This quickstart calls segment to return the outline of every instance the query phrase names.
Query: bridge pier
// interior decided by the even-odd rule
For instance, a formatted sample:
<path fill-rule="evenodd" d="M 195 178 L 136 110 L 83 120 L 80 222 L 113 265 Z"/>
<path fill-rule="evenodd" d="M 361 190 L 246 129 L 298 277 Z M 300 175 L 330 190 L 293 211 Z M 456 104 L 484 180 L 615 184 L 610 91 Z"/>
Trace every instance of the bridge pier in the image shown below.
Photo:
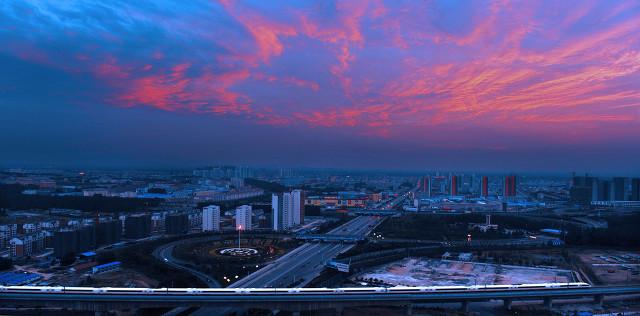
<path fill-rule="evenodd" d="M 550 310 L 552 309 L 552 298 L 550 297 L 545 297 L 543 302 L 545 309 Z"/>
<path fill-rule="evenodd" d="M 513 300 L 511 299 L 504 299 L 503 301 L 504 307 L 505 309 L 510 310 L 512 309 Z"/>
<path fill-rule="evenodd" d="M 405 308 L 405 314 L 408 316 L 412 316 L 413 314 L 413 304 L 409 304 L 405 306 L 406 310 Z"/>
<path fill-rule="evenodd" d="M 464 313 L 468 313 L 469 311 L 469 301 L 463 301 L 461 304 L 461 309 Z"/>
<path fill-rule="evenodd" d="M 600 294 L 594 296 L 594 303 L 601 307 L 603 307 L 602 306 L 604 302 L 604 295 Z"/>
<path fill-rule="evenodd" d="M 335 315 L 338 316 L 342 316 L 343 314 L 343 307 L 336 307 L 335 310 Z"/>

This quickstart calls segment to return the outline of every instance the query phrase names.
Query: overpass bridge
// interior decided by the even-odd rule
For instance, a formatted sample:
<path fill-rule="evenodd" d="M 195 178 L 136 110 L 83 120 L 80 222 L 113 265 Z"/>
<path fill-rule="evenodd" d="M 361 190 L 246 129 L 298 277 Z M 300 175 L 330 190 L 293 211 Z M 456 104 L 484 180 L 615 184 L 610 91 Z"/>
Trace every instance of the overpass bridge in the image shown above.
<path fill-rule="evenodd" d="M 357 243 L 366 239 L 363 235 L 335 235 L 327 234 L 323 235 L 311 234 L 304 234 L 302 235 L 297 235 L 295 238 L 299 240 L 309 241 L 332 242 Z"/>
<path fill-rule="evenodd" d="M 640 295 L 640 285 L 624 286 L 602 286 L 592 287 L 584 283 L 509 285 L 495 285 L 464 287 L 448 287 L 338 288 L 334 289 L 322 288 L 267 288 L 255 289 L 241 288 L 213 289 L 207 288 L 187 289 L 87 288 L 23 287 L 0 287 L 0 305 L 15 308 L 23 307 L 70 308 L 75 310 L 102 311 L 149 307 L 202 306 L 211 307 L 231 307 L 282 310 L 295 312 L 325 309 L 334 309 L 339 312 L 345 307 L 358 306 L 405 306 L 409 315 L 413 304 L 424 303 L 455 302 L 462 303 L 462 308 L 468 310 L 470 302 L 494 300 L 503 300 L 505 307 L 510 308 L 513 301 L 542 300 L 547 308 L 551 308 L 552 300 L 559 299 L 593 297 L 595 302 L 602 303 L 605 296 L 621 296 L 625 298 Z"/>
<path fill-rule="evenodd" d="M 361 216 L 391 216 L 395 215 L 400 214 L 400 212 L 391 210 L 391 211 L 384 209 L 363 209 L 365 210 L 360 210 L 354 211 L 351 213 Z"/>
<path fill-rule="evenodd" d="M 428 240 L 393 238 L 387 238 L 383 239 L 370 237 L 367 239 L 374 243 L 389 243 L 412 244 L 438 245 L 444 249 L 461 249 L 492 249 L 503 248 L 507 249 L 514 248 L 535 248 L 558 247 L 564 244 L 560 239 L 552 238 L 539 238 L 535 239 L 527 238 L 505 239 L 477 239 L 470 241 L 448 241 Z"/>

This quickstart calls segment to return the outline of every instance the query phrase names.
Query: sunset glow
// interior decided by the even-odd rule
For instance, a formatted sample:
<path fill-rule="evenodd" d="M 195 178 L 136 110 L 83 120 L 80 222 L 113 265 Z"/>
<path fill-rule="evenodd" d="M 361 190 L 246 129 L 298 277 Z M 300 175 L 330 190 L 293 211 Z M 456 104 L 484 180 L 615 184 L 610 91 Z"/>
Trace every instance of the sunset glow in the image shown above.
<path fill-rule="evenodd" d="M 630 155 L 640 152 L 640 1 L 623 1 L 373 1 L 316 2 L 306 1 L 182 1 L 157 7 L 153 2 L 89 2 L 5 1 L 0 4 L 0 63 L 12 75 L 3 74 L 0 89 L 0 106 L 16 101 L 20 104 L 6 109 L 7 117 L 61 111 L 70 119 L 107 111 L 114 122 L 93 140 L 111 147 L 106 130 L 116 128 L 120 118 L 135 114 L 141 127 L 129 130 L 133 135 L 162 126 L 189 139 L 193 133 L 171 125 L 167 116 L 192 122 L 184 125 L 202 126 L 202 135 L 224 134 L 242 141 L 249 136 L 235 135 L 252 132 L 294 139 L 292 143 L 314 140 L 323 151 L 330 147 L 331 137 L 340 138 L 340 146 L 359 146 L 379 140 L 391 151 L 412 147 L 413 153 L 433 157 L 432 150 L 457 152 L 480 149 L 479 166 L 490 168 L 494 155 L 515 151 L 525 157 L 527 148 L 542 148 L 562 154 L 588 148 L 595 151 L 575 155 L 597 155 L 602 162 L 612 158 L 601 154 L 622 145 Z M 56 84 L 25 81 L 33 75 L 33 69 L 46 69 L 49 79 L 56 78 Z M 55 94 L 56 100 L 48 98 L 45 112 L 35 105 L 43 90 Z M 205 159 L 241 157 L 252 150 L 245 148 L 234 154 L 213 153 Z M 128 145 L 114 144 L 121 152 L 112 159 L 129 158 Z M 378 149 L 366 144 L 362 156 L 378 156 Z M 338 156 L 335 166 L 351 165 L 351 158 Z M 184 146 L 208 145 L 204 136 Z M 277 163 L 282 157 L 272 153 L 270 162 Z M 446 168 L 446 153 L 438 160 Z M 557 168 L 570 168 L 572 164 L 557 164 Z M 411 167 L 422 167 L 417 159 Z M 383 167 L 383 161 L 370 164 Z M 324 165 L 315 160 L 310 165 Z"/>

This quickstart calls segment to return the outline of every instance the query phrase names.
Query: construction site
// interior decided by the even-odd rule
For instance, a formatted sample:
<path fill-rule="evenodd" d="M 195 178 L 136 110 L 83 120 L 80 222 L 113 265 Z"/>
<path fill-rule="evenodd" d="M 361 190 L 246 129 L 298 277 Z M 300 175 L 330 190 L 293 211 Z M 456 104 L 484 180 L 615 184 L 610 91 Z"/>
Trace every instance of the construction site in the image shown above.
<path fill-rule="evenodd" d="M 509 265 L 503 265 L 465 261 L 419 258 L 406 258 L 388 264 L 372 268 L 353 276 L 351 280 L 355 282 L 380 284 L 390 286 L 462 286 L 516 284 L 555 283 L 573 282 L 576 278 L 573 271 L 554 268 L 540 268 Z"/>

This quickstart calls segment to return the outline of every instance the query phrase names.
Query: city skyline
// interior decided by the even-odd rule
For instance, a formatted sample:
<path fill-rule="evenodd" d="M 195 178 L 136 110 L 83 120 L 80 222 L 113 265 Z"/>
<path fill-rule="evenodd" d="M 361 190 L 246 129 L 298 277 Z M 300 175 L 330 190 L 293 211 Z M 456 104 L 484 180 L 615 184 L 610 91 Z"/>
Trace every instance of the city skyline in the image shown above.
<path fill-rule="evenodd" d="M 86 1 L 53 4 L 37 1 L 0 3 L 0 65 L 5 71 L 0 77 L 0 144 L 4 149 L 0 165 L 176 167 L 222 163 L 301 167 L 409 170 L 474 170 L 490 172 L 580 172 L 622 174 L 640 174 L 636 158 L 640 152 L 640 51 L 640 39 L 635 33 L 640 27 L 640 3 L 625 1 L 585 1 L 513 3 L 507 2 L 415 2 L 404 5 L 381 1 L 325 2 L 268 2 L 198 1 L 187 4 L 170 1 L 102 4 Z"/>

